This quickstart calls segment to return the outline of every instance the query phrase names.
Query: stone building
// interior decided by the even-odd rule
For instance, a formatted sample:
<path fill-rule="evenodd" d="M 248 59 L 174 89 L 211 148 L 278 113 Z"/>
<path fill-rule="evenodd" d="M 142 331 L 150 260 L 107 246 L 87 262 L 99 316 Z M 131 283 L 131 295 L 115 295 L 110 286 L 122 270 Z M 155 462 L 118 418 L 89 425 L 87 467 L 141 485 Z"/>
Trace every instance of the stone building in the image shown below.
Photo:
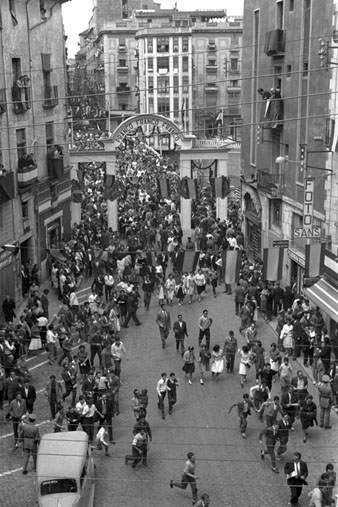
<path fill-rule="evenodd" d="M 62 237 L 70 234 L 70 172 L 65 130 L 65 102 L 66 92 L 64 39 L 61 8 L 65 0 L 32 0 L 28 2 L 15 1 L 1 2 L 0 11 L 1 15 L 0 82 L 0 136 L 1 158 L 0 181 L 0 246 L 17 243 L 19 249 L 16 257 L 6 250 L 0 251 L 0 303 L 7 292 L 19 302 L 22 294 L 21 265 L 37 263 L 44 277 L 46 269 L 47 248 L 58 247 Z"/>

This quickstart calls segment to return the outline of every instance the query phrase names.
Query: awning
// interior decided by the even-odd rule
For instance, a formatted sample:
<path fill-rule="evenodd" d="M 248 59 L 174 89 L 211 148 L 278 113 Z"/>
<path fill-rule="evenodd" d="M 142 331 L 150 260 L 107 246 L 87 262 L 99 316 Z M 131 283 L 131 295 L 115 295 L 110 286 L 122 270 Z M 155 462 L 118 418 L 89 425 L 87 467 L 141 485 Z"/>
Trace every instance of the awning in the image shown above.
<path fill-rule="evenodd" d="M 305 289 L 305 295 L 312 302 L 316 305 L 333 320 L 338 323 L 338 289 L 330 283 L 324 279 L 321 279 L 311 287 Z"/>
<path fill-rule="evenodd" d="M 60 263 L 61 263 L 65 264 L 68 260 L 66 256 L 58 249 L 46 249 L 48 254 L 54 259 Z"/>

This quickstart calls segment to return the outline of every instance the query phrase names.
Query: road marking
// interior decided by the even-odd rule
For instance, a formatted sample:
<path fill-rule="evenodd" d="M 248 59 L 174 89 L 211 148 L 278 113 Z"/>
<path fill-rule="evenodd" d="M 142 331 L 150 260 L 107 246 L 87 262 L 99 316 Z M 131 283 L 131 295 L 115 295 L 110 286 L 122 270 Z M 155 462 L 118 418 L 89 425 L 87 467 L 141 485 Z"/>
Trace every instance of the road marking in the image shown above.
<path fill-rule="evenodd" d="M 23 467 L 15 469 L 5 472 L 1 473 L 0 474 L 0 478 L 5 476 L 10 475 L 23 470 Z"/>
<path fill-rule="evenodd" d="M 4 439 L 15 435 L 14 434 L 13 432 L 11 433 L 10 433 L 0 436 L 0 439 Z M 45 420 L 37 424 L 35 425 L 38 426 L 38 427 L 51 422 L 52 421 L 47 420 Z"/>

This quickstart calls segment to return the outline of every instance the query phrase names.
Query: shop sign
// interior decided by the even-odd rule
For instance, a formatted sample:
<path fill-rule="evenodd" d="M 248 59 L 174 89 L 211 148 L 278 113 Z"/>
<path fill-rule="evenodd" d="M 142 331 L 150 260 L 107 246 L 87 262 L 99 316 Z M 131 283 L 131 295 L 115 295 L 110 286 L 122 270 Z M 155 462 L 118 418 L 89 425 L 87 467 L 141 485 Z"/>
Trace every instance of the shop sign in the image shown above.
<path fill-rule="evenodd" d="M 272 245 L 273 247 L 282 248 L 289 248 L 289 240 L 274 240 L 272 241 Z"/>
<path fill-rule="evenodd" d="M 303 215 L 303 229 L 312 229 L 313 223 L 313 211 L 314 189 L 314 179 L 308 178 L 304 180 L 304 192 Z M 296 237 L 305 237 L 303 236 L 295 236 Z M 312 235 L 311 237 L 318 237 Z"/>
<path fill-rule="evenodd" d="M 335 284 L 336 286 L 338 283 L 338 256 L 333 254 L 332 252 L 326 249 L 323 249 L 322 264 L 322 273 L 332 280 Z"/>
<path fill-rule="evenodd" d="M 314 227 L 308 228 L 302 227 L 304 228 L 295 228 L 294 231 L 294 239 L 298 239 L 305 238 L 305 239 L 310 238 L 320 238 L 321 236 L 321 228 L 320 226 L 316 226 Z"/>

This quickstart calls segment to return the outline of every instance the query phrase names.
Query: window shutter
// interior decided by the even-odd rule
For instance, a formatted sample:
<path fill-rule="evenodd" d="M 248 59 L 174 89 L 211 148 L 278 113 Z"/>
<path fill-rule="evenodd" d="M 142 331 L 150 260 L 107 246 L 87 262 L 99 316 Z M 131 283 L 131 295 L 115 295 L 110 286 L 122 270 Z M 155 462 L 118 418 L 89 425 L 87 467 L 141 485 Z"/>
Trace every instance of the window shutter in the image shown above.
<path fill-rule="evenodd" d="M 41 54 L 42 63 L 42 67 L 43 71 L 50 72 L 51 70 L 51 55 L 49 54 Z"/>

